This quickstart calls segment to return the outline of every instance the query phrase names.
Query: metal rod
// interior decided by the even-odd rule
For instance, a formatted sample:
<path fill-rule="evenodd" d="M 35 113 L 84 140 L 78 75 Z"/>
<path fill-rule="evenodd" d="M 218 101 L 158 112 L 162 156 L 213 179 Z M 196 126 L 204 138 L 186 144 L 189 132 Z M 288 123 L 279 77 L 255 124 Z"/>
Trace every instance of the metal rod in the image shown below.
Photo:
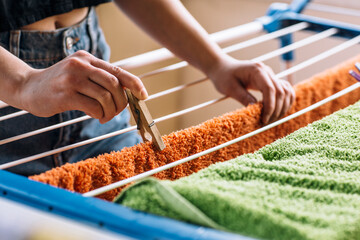
<path fill-rule="evenodd" d="M 294 66 L 282 72 L 277 75 L 278 78 L 282 78 L 288 75 L 298 71 L 313 64 L 325 59 L 326 58 L 337 53 L 355 45 L 359 43 L 360 41 L 360 35 L 347 41 L 335 47 L 316 56 Z"/>
<path fill-rule="evenodd" d="M 114 65 L 119 66 L 127 70 L 129 70 L 145 66 L 162 61 L 173 58 L 174 56 L 170 51 L 164 48 L 152 51 L 132 57 L 115 62 Z M 235 27 L 220 31 L 216 33 L 210 34 L 211 39 L 219 44 L 238 39 L 242 37 L 257 33 L 260 33 L 263 29 L 263 24 L 259 21 L 255 21 Z"/>
<path fill-rule="evenodd" d="M 331 36 L 337 33 L 338 31 L 337 29 L 333 28 L 327 30 L 294 43 L 266 54 L 260 56 L 256 58 L 252 59 L 252 61 L 258 62 L 268 60 L 274 57 L 278 56 L 282 54 L 299 48 L 315 42 Z M 193 82 L 182 85 L 151 95 L 146 101 L 166 95 L 186 88 L 192 86 L 196 85 L 205 81 L 209 80 L 208 78 L 204 78 Z M 177 65 L 178 64 L 173 64 L 175 65 L 170 65 L 174 67 Z M 168 70 L 171 68 L 167 69 Z"/>
<path fill-rule="evenodd" d="M 166 170 L 186 162 L 196 159 L 200 157 L 211 153 L 248 138 L 263 132 L 297 117 L 308 112 L 329 102 L 354 90 L 360 87 L 360 83 L 356 83 L 351 86 L 343 90 L 308 107 L 288 116 L 270 124 L 266 126 L 244 135 L 232 140 L 201 152 L 195 154 L 185 158 L 148 171 L 126 179 L 108 185 L 88 192 L 81 195 L 85 197 L 92 197 L 123 186 L 132 182 L 140 180 L 162 171 Z"/>
<path fill-rule="evenodd" d="M 28 112 L 23 110 L 10 114 L 6 115 L 0 117 L 0 122 L 3 121 L 13 118 L 27 114 L 28 114 Z"/>
<path fill-rule="evenodd" d="M 360 35 L 339 45 L 333 48 L 299 64 L 291 68 L 277 74 L 276 77 L 281 78 L 285 77 L 288 75 L 296 72 L 317 62 L 326 58 L 327 57 L 346 49 L 360 42 Z M 96 138 L 87 140 L 79 143 L 67 146 L 40 154 L 17 160 L 13 162 L 0 165 L 0 169 L 9 168 L 13 163 L 17 165 L 44 157 L 61 152 L 81 146 L 104 139 L 121 134 L 121 133 L 113 135 L 110 133 Z M 83 144 L 78 146 L 77 144 Z M 114 132 L 116 133 L 120 131 Z"/>
<path fill-rule="evenodd" d="M 223 97 L 213 100 L 211 100 L 207 102 L 191 107 L 174 113 L 158 118 L 154 120 L 155 122 L 155 123 L 163 121 L 176 117 L 183 115 L 187 113 L 189 113 L 202 108 L 209 106 L 222 101 L 228 98 L 229 97 Z"/>
<path fill-rule="evenodd" d="M 288 75 L 300 70 L 317 62 L 326 58 L 327 57 L 346 49 L 360 42 L 360 35 L 339 45 L 327 51 L 297 65 L 280 73 L 276 75 L 278 78 L 282 78 Z M 107 134 L 91 139 L 67 146 L 43 153 L 32 156 L 18 160 L 8 163 L 0 165 L 0 169 L 3 169 L 18 165 L 27 162 L 32 161 L 44 157 L 61 152 L 81 146 L 98 141 L 114 136 L 121 134 L 121 130 L 116 132 Z M 125 130 L 127 129 L 122 129 Z"/>
<path fill-rule="evenodd" d="M 201 79 L 200 79 L 190 83 L 185 84 L 175 87 L 150 95 L 145 101 L 153 100 L 153 99 L 157 98 L 173 93 L 187 88 L 193 86 L 197 85 L 206 81 L 210 79 L 206 77 Z"/>
<path fill-rule="evenodd" d="M 35 160 L 55 154 L 79 147 L 98 141 L 103 140 L 107 138 L 115 136 L 134 130 L 136 130 L 137 126 L 132 126 L 127 128 L 97 137 L 83 141 L 73 144 L 59 148 L 49 151 L 21 159 L 11 162 L 0 165 L 0 169 L 6 169 L 12 167 Z"/>
<path fill-rule="evenodd" d="M 282 54 L 299 48 L 310 44 L 320 40 L 324 39 L 333 35 L 337 33 L 338 31 L 337 29 L 333 28 L 327 30 L 306 38 L 294 43 L 289 45 L 252 59 L 252 61 L 258 62 L 268 60 L 274 57 L 278 56 Z M 175 87 L 152 95 L 146 100 L 151 100 L 155 98 L 159 97 L 178 91 L 186 88 L 192 86 L 196 85 L 205 81 L 209 80 L 208 78 L 204 78 L 194 82 Z M 167 68 L 168 71 L 176 66 L 181 66 L 180 63 L 183 65 L 186 62 L 180 62 L 179 65 L 175 64 L 170 68 Z M 305 26 L 300 26 L 303 27 Z"/>
<path fill-rule="evenodd" d="M 299 48 L 315 42 L 324 39 L 333 35 L 337 33 L 338 31 L 337 29 L 333 28 L 327 30 L 314 35 L 301 40 L 281 48 L 268 53 L 253 59 L 253 61 L 259 62 L 264 61 L 269 59 Z"/>
<path fill-rule="evenodd" d="M 294 43 L 279 49 L 273 51 L 253 59 L 253 61 L 260 62 L 273 58 L 273 57 L 278 56 L 282 54 L 299 48 L 315 42 L 324 39 L 333 35 L 337 33 L 338 31 L 337 29 L 333 28 L 327 30 Z M 283 63 L 283 69 L 286 70 L 291 68 L 292 66 L 292 61 L 282 61 Z M 288 74 L 286 80 L 292 84 L 293 86 L 294 82 L 292 74 Z"/>
<path fill-rule="evenodd" d="M 6 169 L 12 167 L 29 162 L 45 157 L 62 152 L 79 147 L 115 136 L 134 130 L 136 130 L 137 126 L 132 126 L 127 128 L 107 134 L 103 135 L 90 139 L 73 144 L 35 155 L 24 158 L 14 161 L 0 165 L 0 169 Z M 175 117 L 197 110 L 204 107 L 209 106 L 225 99 L 227 97 L 222 97 L 222 98 L 209 101 L 190 108 L 185 109 L 154 120 L 155 124 L 156 123 Z"/>
<path fill-rule="evenodd" d="M 19 140 L 36 135 L 49 131 L 59 128 L 64 127 L 69 125 L 87 120 L 92 118 L 89 116 L 85 116 L 77 118 L 67 121 L 57 124 L 52 125 L 47 127 L 32 131 L 19 135 L 12 137 L 6 139 L 0 140 L 0 145 L 2 145 Z"/>
<path fill-rule="evenodd" d="M 320 4 L 310 3 L 307 7 L 307 9 L 324 12 L 331 13 L 339 14 L 344 15 L 351 16 L 360 17 L 360 10 L 358 10 L 351 8 L 346 8 L 333 6 Z"/>
<path fill-rule="evenodd" d="M 76 123 L 90 119 L 90 117 L 82 117 L 71 120 L 44 128 L 33 131 L 2 140 L 0 140 L 0 145 L 6 144 L 15 141 L 39 134 Z M 253 59 L 253 61 L 260 59 L 265 60 L 279 55 L 287 51 L 289 51 L 301 46 L 311 43 L 311 38 L 313 41 L 321 39 L 318 35 L 324 36 L 326 34 L 320 33 L 310 37 L 293 44 L 280 49 L 274 51 L 270 54 L 266 54 L 257 58 Z M 150 100 L 173 93 L 192 86 L 199 84 L 208 80 L 208 78 L 202 78 L 204 79 L 197 80 L 193 82 L 162 91 L 155 94 L 149 96 L 149 97 L 146 101 Z M 292 26 L 291 29 L 287 28 L 276 32 L 271 36 L 263 35 L 268 37 L 265 38 L 267 40 L 289 33 L 289 31 L 295 31 L 305 28 L 308 24 L 299 23 L 299 24 Z M 180 66 L 187 65 L 186 62 L 180 62 L 180 63 L 172 65 L 167 68 L 167 71 L 173 68 L 175 69 Z M 252 43 L 252 40 L 251 40 L 235 45 L 239 46 L 245 47 Z M 257 38 L 253 42 L 258 43 L 265 39 L 263 38 L 262 39 Z M 328 30 L 324 32 L 331 32 L 335 30 Z M 230 49 L 235 49 L 230 46 L 229 50 Z M 155 74 L 154 71 L 150 73 Z M 285 51 L 281 50 L 285 48 Z M 310 40 L 305 41 L 309 38 Z M 161 71 L 157 72 L 160 73 Z"/>
<path fill-rule="evenodd" d="M 292 33 L 303 30 L 309 26 L 309 24 L 307 23 L 303 22 L 285 28 L 271 33 L 267 34 L 239 43 L 230 46 L 223 49 L 224 53 L 229 53 L 233 52 L 252 46 L 283 36 L 287 34 Z M 183 68 L 184 67 L 188 66 L 188 63 L 185 61 L 184 61 L 174 64 L 146 73 L 139 75 L 140 78 L 143 78 L 152 76 L 160 73 L 174 70 Z"/>
<path fill-rule="evenodd" d="M 162 61 L 170 59 L 175 57 L 170 51 L 165 48 L 161 48 L 156 50 L 147 52 L 142 54 L 111 63 L 114 65 L 119 66 L 127 70 L 131 70 L 137 68 L 145 66 Z M 216 42 L 220 44 L 235 40 L 240 38 L 246 36 L 257 33 L 263 32 L 263 24 L 259 21 L 255 21 L 245 24 L 241 25 L 231 28 L 220 31 L 209 35 L 211 40 Z M 4 107 L 9 106 L 7 104 L 0 101 L 0 109 Z"/>
<path fill-rule="evenodd" d="M 76 118 L 74 119 L 50 126 L 36 130 L 32 131 L 12 137 L 1 140 L 0 141 L 0 145 L 3 145 L 9 143 L 29 137 L 36 135 L 63 127 L 80 122 L 87 120 L 92 118 L 89 116 L 84 116 L 82 117 Z M 159 97 L 167 95 L 174 92 L 179 91 L 186 88 L 197 85 L 208 80 L 208 78 L 204 78 L 190 83 L 179 86 L 163 91 L 157 93 L 149 96 L 146 100 L 146 101 L 158 98 Z"/>
<path fill-rule="evenodd" d="M 164 48 L 160 49 L 149 52 L 125 59 L 112 63 L 114 65 L 123 67 L 128 70 L 148 65 L 153 63 L 172 58 L 174 56 L 171 52 Z M 224 30 L 210 35 L 211 38 L 218 43 L 223 43 L 227 41 L 231 41 L 252 34 L 261 32 L 263 29 L 262 24 L 259 24 L 259 22 L 254 22 Z M 259 37 L 251 39 L 247 41 L 224 48 L 224 52 L 228 53 L 261 43 L 287 34 L 302 30 L 308 27 L 310 24 L 302 22 L 294 25 Z M 142 78 L 147 77 L 157 74 L 161 72 L 173 70 L 181 68 L 187 66 L 187 62 L 183 61 L 166 67 L 143 74 L 138 77 Z M 9 106 L 5 103 L 0 101 L 0 109 L 4 107 Z"/>
<path fill-rule="evenodd" d="M 249 47 L 266 41 L 271 40 L 284 35 L 305 29 L 310 24 L 302 22 L 268 34 L 254 38 L 244 42 L 233 45 L 223 49 L 224 53 L 229 53 Z M 141 66 L 140 62 L 132 63 L 134 61 L 141 61 L 138 59 L 144 59 L 143 61 L 147 62 L 151 60 L 147 58 L 153 55 L 162 55 L 167 56 L 168 49 L 161 49 L 139 55 L 129 58 L 112 63 L 114 65 L 118 66 L 126 63 L 130 64 L 134 68 Z M 140 75 L 138 76 L 141 78 L 149 77 L 150 76 L 164 72 L 179 69 L 189 65 L 186 61 L 183 61 L 178 63 Z M 230 39 L 228 35 L 230 33 L 234 33 L 235 30 L 241 30 L 239 25 L 238 27 L 228 29 L 214 34 L 218 39 L 223 38 Z M 0 101 L 0 109 L 9 105 Z M 230 40 L 232 40 L 240 37 L 241 36 L 238 32 L 235 37 Z M 136 66 L 137 63 L 140 66 Z M 258 32 L 256 30 L 254 33 Z M 246 33 L 250 33 L 249 31 Z"/>
<path fill-rule="evenodd" d="M 309 25 L 309 24 L 305 22 L 300 22 L 302 23 L 295 24 L 293 25 L 265 35 L 243 42 L 224 48 L 223 50 L 225 53 L 229 53 L 243 49 L 254 45 L 262 43 L 266 41 L 274 39 L 288 34 L 291 33 L 297 32 L 306 29 Z"/>

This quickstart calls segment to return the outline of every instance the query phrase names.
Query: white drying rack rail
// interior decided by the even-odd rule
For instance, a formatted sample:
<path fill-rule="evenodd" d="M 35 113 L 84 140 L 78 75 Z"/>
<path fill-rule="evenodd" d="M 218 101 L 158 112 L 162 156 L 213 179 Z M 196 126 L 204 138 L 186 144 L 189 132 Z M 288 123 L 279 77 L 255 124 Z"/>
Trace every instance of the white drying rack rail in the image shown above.
<path fill-rule="evenodd" d="M 309 107 L 289 116 L 255 131 L 215 147 L 177 161 L 138 175 L 83 194 L 85 197 L 95 196 L 105 192 L 152 175 L 180 164 L 197 158 L 252 136 L 269 129 L 316 108 L 328 102 L 354 90 L 360 87 L 360 83 L 356 83 L 350 87 Z M 136 126 L 132 126 L 124 129 L 63 147 L 0 165 L 0 169 L 5 169 L 36 160 L 48 156 L 59 153 L 118 135 L 131 131 L 136 130 Z M 306 29 L 310 24 L 301 22 L 277 31 L 270 33 L 224 48 L 223 52 L 230 53 L 283 36 Z M 307 67 L 313 64 L 360 43 L 360 35 L 341 44 L 277 74 L 277 78 L 283 78 Z M 264 61 L 332 36 L 338 33 L 337 28 L 331 28 L 284 47 L 270 52 L 251 60 L 255 61 Z M 112 63 L 127 69 L 132 69 L 168 59 L 174 56 L 165 49 L 161 49 Z M 222 31 L 211 35 L 213 40 L 222 43 L 234 40 L 252 34 L 262 32 L 263 28 L 259 22 L 255 22 Z M 23 134 L 0 140 L 0 145 L 2 145 L 69 125 L 90 119 L 90 116 L 84 116 L 75 119 Z M 222 97 L 155 119 L 155 123 L 161 122 L 217 103 L 227 98 Z M 148 101 L 160 97 L 191 87 L 208 80 L 206 77 L 193 82 L 162 91 L 149 96 Z M 143 78 L 186 67 L 187 62 L 180 62 L 175 64 L 140 75 Z M 0 121 L 3 121 L 20 116 L 28 113 L 25 111 L 20 111 L 15 113 L 0 117 Z M 4 103 L 0 103 L 0 108 L 8 106 Z"/>

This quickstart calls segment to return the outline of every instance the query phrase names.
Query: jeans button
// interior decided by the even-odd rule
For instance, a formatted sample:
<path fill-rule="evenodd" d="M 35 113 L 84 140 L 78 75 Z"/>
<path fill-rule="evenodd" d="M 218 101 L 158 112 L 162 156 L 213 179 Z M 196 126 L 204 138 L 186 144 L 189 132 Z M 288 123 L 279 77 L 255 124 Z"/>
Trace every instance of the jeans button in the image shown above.
<path fill-rule="evenodd" d="M 66 37 L 66 47 L 67 49 L 71 49 L 73 46 L 73 39 L 70 37 Z"/>

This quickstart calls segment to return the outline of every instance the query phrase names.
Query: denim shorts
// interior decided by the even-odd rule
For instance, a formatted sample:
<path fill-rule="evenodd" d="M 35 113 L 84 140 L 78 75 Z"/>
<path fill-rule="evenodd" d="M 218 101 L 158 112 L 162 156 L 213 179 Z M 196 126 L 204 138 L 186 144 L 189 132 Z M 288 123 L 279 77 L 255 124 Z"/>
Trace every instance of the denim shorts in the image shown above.
<path fill-rule="evenodd" d="M 73 26 L 52 31 L 29 31 L 17 30 L 0 33 L 0 45 L 19 58 L 34 68 L 46 68 L 52 65 L 79 50 L 85 50 L 97 57 L 109 61 L 110 50 L 104 38 L 102 31 L 99 26 L 95 10 L 91 8 L 87 17 L 79 23 Z M 98 120 L 92 119 L 13 142 L 0 146 L 0 164 L 9 162 L 61 147 L 129 127 L 129 112 L 125 110 L 106 124 L 100 124 Z M 119 150 L 127 146 L 133 146 L 141 141 L 139 135 L 133 131 L 104 140 L 40 159 L 7 169 L 10 171 L 26 176 L 40 173 L 68 162 L 72 163 L 104 153 Z M 38 117 L 28 114 L 0 122 L 0 140 L 38 129 L 53 125 L 85 115 L 79 111 L 67 111 L 48 118 Z M 20 110 L 12 107 L 0 108 L 0 117 Z"/>

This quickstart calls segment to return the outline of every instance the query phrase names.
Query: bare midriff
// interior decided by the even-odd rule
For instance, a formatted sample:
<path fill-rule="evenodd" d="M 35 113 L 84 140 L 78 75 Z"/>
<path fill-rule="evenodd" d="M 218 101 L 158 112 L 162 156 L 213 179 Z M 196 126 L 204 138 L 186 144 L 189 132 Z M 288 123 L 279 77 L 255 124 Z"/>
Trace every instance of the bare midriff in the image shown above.
<path fill-rule="evenodd" d="M 86 7 L 84 8 L 76 9 L 66 13 L 53 16 L 46 18 L 28 25 L 21 27 L 22 30 L 31 30 L 48 31 L 55 30 L 59 28 L 62 28 L 71 26 L 76 24 L 80 22 L 86 17 L 88 12 L 88 8 Z"/>

